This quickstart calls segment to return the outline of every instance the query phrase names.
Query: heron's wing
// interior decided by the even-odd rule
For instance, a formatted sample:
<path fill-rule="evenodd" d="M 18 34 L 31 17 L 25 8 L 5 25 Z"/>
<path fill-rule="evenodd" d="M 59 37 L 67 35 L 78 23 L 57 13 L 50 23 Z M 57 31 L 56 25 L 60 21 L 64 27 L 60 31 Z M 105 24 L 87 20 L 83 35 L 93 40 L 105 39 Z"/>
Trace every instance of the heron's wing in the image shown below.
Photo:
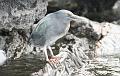
<path fill-rule="evenodd" d="M 47 21 L 41 21 L 43 22 L 39 23 L 38 24 L 34 30 L 35 32 L 39 32 L 40 35 L 43 31 L 44 33 L 47 27 Z"/>
<path fill-rule="evenodd" d="M 47 26 L 48 28 L 47 22 L 48 24 L 47 20 L 45 21 L 43 21 L 39 22 L 35 29 L 33 31 L 31 35 L 31 41 L 35 44 L 33 45 L 37 45 L 44 46 L 44 45 L 46 41 L 46 36 L 45 38 L 46 30 Z"/>
<path fill-rule="evenodd" d="M 51 16 L 51 14 L 46 15 L 43 19 L 42 19 L 38 22 L 36 28 L 32 31 L 39 32 L 41 35 L 41 32 L 45 32 L 46 28 L 50 25 L 47 24 L 49 24 L 49 20 L 51 20 L 49 16 Z"/>

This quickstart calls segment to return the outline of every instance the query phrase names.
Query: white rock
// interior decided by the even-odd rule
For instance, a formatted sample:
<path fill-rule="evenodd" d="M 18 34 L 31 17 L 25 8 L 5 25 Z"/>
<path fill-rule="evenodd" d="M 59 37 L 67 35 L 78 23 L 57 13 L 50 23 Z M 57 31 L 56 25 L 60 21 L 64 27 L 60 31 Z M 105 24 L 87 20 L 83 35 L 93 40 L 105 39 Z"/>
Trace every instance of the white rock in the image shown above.
<path fill-rule="evenodd" d="M 2 50 L 0 50 L 0 66 L 3 65 L 6 60 L 7 59 L 4 51 Z"/>

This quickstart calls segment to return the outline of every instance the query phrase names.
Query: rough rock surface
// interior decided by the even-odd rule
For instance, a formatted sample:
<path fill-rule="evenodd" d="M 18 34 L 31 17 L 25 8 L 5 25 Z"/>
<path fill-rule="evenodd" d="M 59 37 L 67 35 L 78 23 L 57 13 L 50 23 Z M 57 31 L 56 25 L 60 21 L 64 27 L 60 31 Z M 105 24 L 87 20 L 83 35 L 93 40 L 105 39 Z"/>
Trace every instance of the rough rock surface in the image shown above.
<path fill-rule="evenodd" d="M 44 17 L 47 11 L 47 0 L 0 0 L 0 49 L 2 49 L 6 51 L 7 55 L 8 58 L 12 57 L 16 58 L 14 57 L 19 57 L 20 55 L 23 51 L 27 51 L 26 48 L 27 42 L 27 38 L 29 35 L 31 31 L 31 28 L 36 21 L 39 20 Z"/>

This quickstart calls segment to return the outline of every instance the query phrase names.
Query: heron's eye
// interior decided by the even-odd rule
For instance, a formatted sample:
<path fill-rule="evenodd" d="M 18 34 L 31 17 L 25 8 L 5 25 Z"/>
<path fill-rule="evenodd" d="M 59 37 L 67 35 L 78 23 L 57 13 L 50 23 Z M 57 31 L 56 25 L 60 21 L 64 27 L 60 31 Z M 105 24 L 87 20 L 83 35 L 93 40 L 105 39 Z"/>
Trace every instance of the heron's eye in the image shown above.
<path fill-rule="evenodd" d="M 67 16 L 71 16 L 71 14 L 67 14 Z"/>

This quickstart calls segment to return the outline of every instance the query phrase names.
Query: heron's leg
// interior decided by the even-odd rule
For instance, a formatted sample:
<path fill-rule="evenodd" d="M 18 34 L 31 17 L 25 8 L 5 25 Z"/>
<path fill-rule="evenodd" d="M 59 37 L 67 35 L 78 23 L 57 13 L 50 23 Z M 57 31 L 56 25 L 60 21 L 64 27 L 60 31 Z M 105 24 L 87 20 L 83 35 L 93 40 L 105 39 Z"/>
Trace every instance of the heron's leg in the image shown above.
<path fill-rule="evenodd" d="M 53 52 L 50 46 L 48 46 L 49 52 L 50 50 L 51 57 L 50 58 L 50 62 L 54 63 L 58 63 L 61 58 L 57 56 L 54 56 Z"/>
<path fill-rule="evenodd" d="M 46 60 L 46 61 L 50 61 L 49 60 L 47 52 L 47 49 L 45 45 L 43 49 L 43 50 L 45 54 Z"/>
<path fill-rule="evenodd" d="M 50 52 L 51 55 L 54 56 L 53 52 L 50 46 L 48 46 L 48 48 Z"/>

